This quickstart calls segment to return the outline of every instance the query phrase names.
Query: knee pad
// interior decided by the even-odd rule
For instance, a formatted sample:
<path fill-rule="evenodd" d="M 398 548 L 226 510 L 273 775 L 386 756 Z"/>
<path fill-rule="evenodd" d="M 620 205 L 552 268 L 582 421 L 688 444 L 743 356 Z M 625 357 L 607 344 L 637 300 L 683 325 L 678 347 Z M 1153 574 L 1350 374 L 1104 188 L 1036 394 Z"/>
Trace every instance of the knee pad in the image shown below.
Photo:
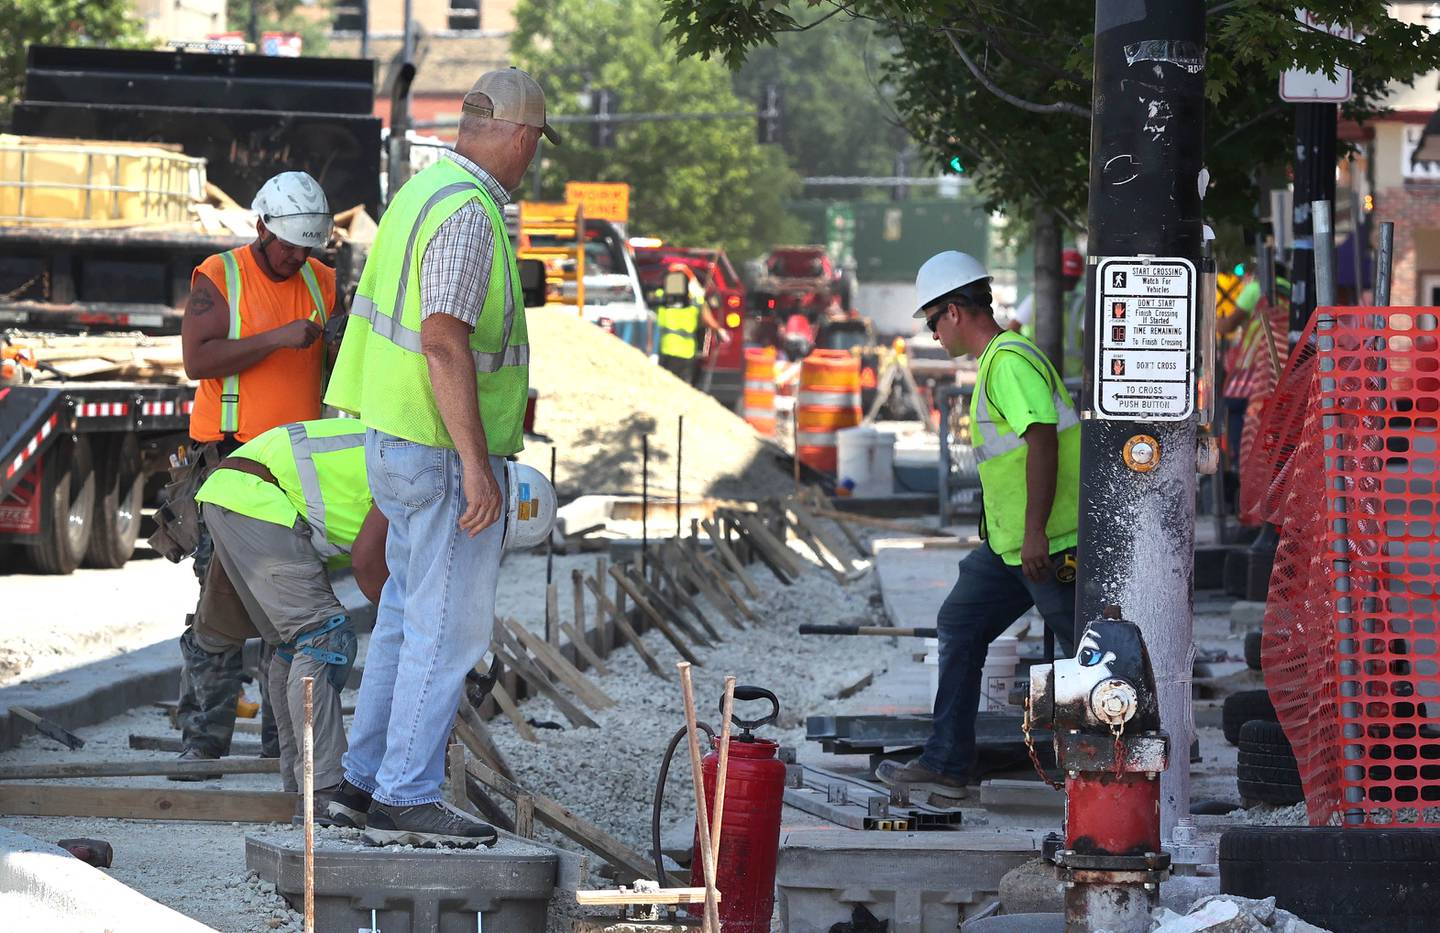
<path fill-rule="evenodd" d="M 329 682 L 337 691 L 344 688 L 357 656 L 358 642 L 349 615 L 337 615 L 328 620 L 320 627 L 302 634 L 289 644 L 276 649 L 287 661 L 295 653 L 301 653 L 327 664 L 326 676 Z M 287 652 L 293 652 L 287 657 Z"/>

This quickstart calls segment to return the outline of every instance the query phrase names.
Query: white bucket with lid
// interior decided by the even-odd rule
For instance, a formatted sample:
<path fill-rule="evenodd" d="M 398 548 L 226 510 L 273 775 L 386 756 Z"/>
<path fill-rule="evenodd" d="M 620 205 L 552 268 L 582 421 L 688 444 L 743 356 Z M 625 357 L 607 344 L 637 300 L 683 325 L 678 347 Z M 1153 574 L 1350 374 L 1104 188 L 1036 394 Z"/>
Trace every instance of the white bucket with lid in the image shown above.
<path fill-rule="evenodd" d="M 895 490 L 894 467 L 895 436 L 868 426 L 837 430 L 837 486 L 850 489 L 848 494 L 859 497 L 877 497 L 892 496 Z"/>
<path fill-rule="evenodd" d="M 990 644 L 981 676 L 981 693 L 979 710 L 997 712 L 1019 712 L 1020 708 L 1010 702 L 1010 695 L 1017 682 L 1018 652 L 1018 639 L 1010 636 L 1001 636 Z"/>

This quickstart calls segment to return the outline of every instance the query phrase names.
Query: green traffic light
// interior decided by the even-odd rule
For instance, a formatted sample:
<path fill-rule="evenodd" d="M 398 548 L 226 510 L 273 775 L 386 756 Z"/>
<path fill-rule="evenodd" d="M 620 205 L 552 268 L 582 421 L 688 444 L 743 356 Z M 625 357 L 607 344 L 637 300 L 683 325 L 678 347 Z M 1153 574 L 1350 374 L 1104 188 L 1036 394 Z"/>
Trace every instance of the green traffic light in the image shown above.
<path fill-rule="evenodd" d="M 951 170 L 958 174 L 964 173 L 965 169 L 959 156 L 954 156 L 949 162 L 949 166 Z"/>
<path fill-rule="evenodd" d="M 1245 265 L 1242 263 L 1238 263 L 1234 266 L 1233 273 L 1237 277 L 1245 275 Z"/>

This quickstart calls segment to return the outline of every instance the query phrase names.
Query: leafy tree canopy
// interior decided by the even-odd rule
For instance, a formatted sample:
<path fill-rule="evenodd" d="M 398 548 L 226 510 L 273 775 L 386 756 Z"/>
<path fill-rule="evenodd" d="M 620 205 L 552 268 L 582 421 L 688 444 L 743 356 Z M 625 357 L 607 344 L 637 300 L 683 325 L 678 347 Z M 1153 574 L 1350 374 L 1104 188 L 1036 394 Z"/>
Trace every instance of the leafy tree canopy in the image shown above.
<path fill-rule="evenodd" d="M 1026 218 L 1038 207 L 1051 206 L 1074 227 L 1083 220 L 1088 176 L 1094 0 L 851 0 L 661 0 L 670 36 L 683 54 L 706 60 L 715 57 L 736 68 L 818 14 L 865 23 L 891 34 L 901 49 L 885 68 L 904 124 L 938 166 L 958 155 L 992 205 Z M 1241 224 L 1253 219 L 1260 172 L 1283 170 L 1293 150 L 1290 107 L 1277 99 L 1278 74 L 1294 65 L 1323 71 L 1339 65 L 1353 70 L 1355 96 L 1342 113 L 1361 120 L 1377 112 L 1390 81 L 1407 82 L 1440 66 L 1440 36 L 1390 18 L 1384 0 L 1314 0 L 1305 4 L 1320 22 L 1349 22 L 1364 43 L 1351 43 L 1296 21 L 1293 4 L 1276 0 L 1219 0 L 1208 11 L 1206 162 L 1213 178 L 1205 209 L 1215 221 Z"/>
<path fill-rule="evenodd" d="M 758 145 L 753 118 L 624 123 L 615 127 L 614 148 L 593 148 L 589 124 L 563 125 L 564 146 L 543 148 L 543 196 L 559 200 L 566 180 L 626 182 L 632 186 L 630 231 L 636 234 L 657 236 L 688 246 L 724 246 L 736 259 L 754 255 L 788 224 L 780 203 L 799 186 L 779 147 Z M 590 114 L 586 92 L 608 89 L 619 95 L 619 111 L 631 113 L 753 113 L 754 103 L 736 98 L 729 72 L 721 63 L 689 58 L 677 61 L 676 47 L 667 39 L 658 0 L 524 0 L 516 10 L 517 27 L 510 44 L 517 63 L 542 82 L 551 114 Z"/>
<path fill-rule="evenodd" d="M 134 16 L 130 0 L 0 0 L 0 121 L 8 122 L 11 104 L 20 98 L 23 87 L 27 49 L 30 44 L 75 45 L 121 47 L 145 45 L 143 26 Z"/>

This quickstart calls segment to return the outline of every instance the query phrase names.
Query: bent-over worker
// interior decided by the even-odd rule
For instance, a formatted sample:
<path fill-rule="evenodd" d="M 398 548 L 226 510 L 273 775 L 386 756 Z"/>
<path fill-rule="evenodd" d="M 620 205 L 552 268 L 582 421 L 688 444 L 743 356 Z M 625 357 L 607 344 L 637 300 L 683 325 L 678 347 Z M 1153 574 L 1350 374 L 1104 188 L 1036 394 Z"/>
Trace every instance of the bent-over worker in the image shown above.
<path fill-rule="evenodd" d="M 692 386 L 698 384 L 707 334 L 715 333 L 721 341 L 729 341 L 729 332 L 721 326 L 706 301 L 705 290 L 690 267 L 684 263 L 672 262 L 666 267 L 666 288 L 662 292 L 657 313 L 657 326 L 660 337 L 658 355 L 661 366 Z M 683 277 L 684 287 L 671 289 L 672 280 L 677 286 Z"/>

